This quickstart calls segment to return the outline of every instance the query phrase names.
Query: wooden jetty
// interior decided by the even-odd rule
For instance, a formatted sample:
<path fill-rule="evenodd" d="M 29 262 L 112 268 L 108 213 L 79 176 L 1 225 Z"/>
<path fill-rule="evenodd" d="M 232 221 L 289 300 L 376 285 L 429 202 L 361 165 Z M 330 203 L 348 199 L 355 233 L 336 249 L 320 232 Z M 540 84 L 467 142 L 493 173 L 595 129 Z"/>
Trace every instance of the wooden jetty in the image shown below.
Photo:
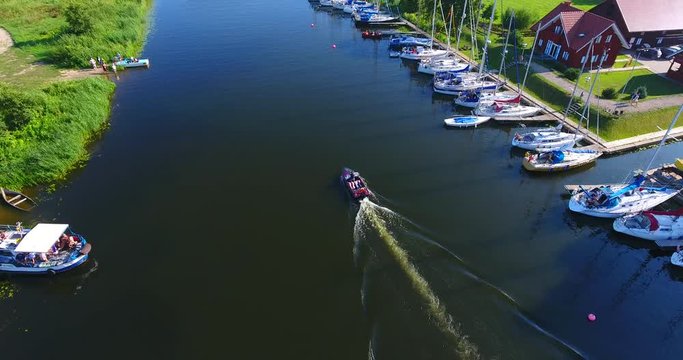
<path fill-rule="evenodd" d="M 29 197 L 19 192 L 6 189 L 0 187 L 0 193 L 4 201 L 11 206 L 19 210 L 25 211 L 29 211 L 33 209 L 36 205 L 35 201 L 34 201 Z"/>
<path fill-rule="evenodd" d="M 677 248 L 678 246 L 682 246 L 683 248 L 683 240 L 656 240 L 655 243 L 659 248 L 666 249 Z"/>

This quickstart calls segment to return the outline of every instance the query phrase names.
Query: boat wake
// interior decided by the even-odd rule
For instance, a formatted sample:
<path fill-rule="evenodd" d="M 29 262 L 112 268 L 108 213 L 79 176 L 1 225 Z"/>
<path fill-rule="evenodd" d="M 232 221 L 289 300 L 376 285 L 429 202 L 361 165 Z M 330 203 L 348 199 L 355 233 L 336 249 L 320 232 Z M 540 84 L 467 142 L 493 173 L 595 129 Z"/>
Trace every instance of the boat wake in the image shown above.
<path fill-rule="evenodd" d="M 426 274 L 432 274 L 432 270 L 439 274 L 443 273 L 443 269 L 432 269 L 426 268 L 427 264 L 419 253 L 426 242 L 445 258 L 450 272 L 455 259 L 455 268 L 459 273 L 473 281 L 477 287 L 487 289 L 495 294 L 492 301 L 496 302 L 501 299 L 511 306 L 504 306 L 519 319 L 532 328 L 531 332 L 535 332 L 545 338 L 558 353 L 568 354 L 572 357 L 585 357 L 580 351 L 546 330 L 534 321 L 526 314 L 512 296 L 469 270 L 461 258 L 440 244 L 421 234 L 424 230 L 391 210 L 364 199 L 356 216 L 354 228 L 354 260 L 357 266 L 363 270 L 361 297 L 364 308 L 368 309 L 368 278 L 374 271 L 387 265 L 379 252 L 390 254 L 392 265 L 397 265 L 406 277 L 414 291 L 424 303 L 425 309 L 430 320 L 454 347 L 457 357 L 463 359 L 475 359 L 481 357 L 478 347 L 453 319 L 420 269 L 424 270 Z M 416 247 L 412 258 L 419 256 L 419 270 L 406 249 L 407 246 L 415 246 L 409 239 L 418 239 L 421 244 Z M 373 325 L 373 338 L 370 342 L 369 358 L 374 359 L 376 355 L 374 351 L 375 344 L 373 340 L 376 335 L 376 325 Z M 454 275 L 442 280 L 438 276 L 432 280 L 451 282 Z M 374 239 L 381 239 L 382 249 L 376 248 Z M 450 283 L 445 287 L 454 288 L 454 284 Z"/>
<path fill-rule="evenodd" d="M 413 288 L 421 298 L 425 301 L 429 315 L 437 327 L 454 341 L 459 357 L 463 359 L 478 359 L 479 355 L 477 347 L 460 331 L 459 327 L 455 326 L 451 317 L 447 312 L 445 307 L 430 287 L 427 281 L 411 261 L 409 255 L 400 245 L 395 237 L 389 229 L 391 227 L 401 227 L 401 217 L 389 209 L 375 204 L 365 198 L 361 203 L 354 228 L 354 257 L 358 265 L 360 249 L 360 243 L 368 229 L 374 230 L 384 242 L 388 250 L 398 265 L 405 273 Z"/>

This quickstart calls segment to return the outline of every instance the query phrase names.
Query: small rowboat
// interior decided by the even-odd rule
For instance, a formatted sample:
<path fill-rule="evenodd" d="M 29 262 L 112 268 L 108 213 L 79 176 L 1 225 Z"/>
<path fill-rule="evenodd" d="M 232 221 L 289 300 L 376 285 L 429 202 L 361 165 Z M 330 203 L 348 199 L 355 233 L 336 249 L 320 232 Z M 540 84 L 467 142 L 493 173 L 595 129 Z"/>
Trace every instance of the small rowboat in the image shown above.
<path fill-rule="evenodd" d="M 361 177 L 359 173 L 353 170 L 348 168 L 344 168 L 340 177 L 340 180 L 346 191 L 352 200 L 359 202 L 365 198 L 373 196 L 372 192 L 370 191 L 364 178 Z"/>
<path fill-rule="evenodd" d="M 91 245 L 87 243 L 84 237 L 70 230 L 68 224 L 53 224 L 41 223 L 30 229 L 23 228 L 18 222 L 16 226 L 6 225 L 0 225 L 0 273 L 30 274 L 34 275 L 47 274 L 51 275 L 69 270 L 78 266 L 85 262 L 91 249 Z"/>
<path fill-rule="evenodd" d="M 123 68 L 128 68 L 145 67 L 149 68 L 150 64 L 149 59 L 147 59 L 127 58 L 129 59 L 125 59 L 118 61 L 117 60 L 114 64 L 118 67 Z"/>
<path fill-rule="evenodd" d="M 25 211 L 29 211 L 33 209 L 36 205 L 35 201 L 23 194 L 19 192 L 8 190 L 0 187 L 0 192 L 4 201 L 11 206 L 19 210 Z"/>
<path fill-rule="evenodd" d="M 472 127 L 476 127 L 481 124 L 491 119 L 490 117 L 479 116 L 471 115 L 466 115 L 462 116 L 456 116 L 444 119 L 444 123 L 446 126 L 453 127 L 463 128 Z"/>
<path fill-rule="evenodd" d="M 362 38 L 367 39 L 381 39 L 383 35 L 382 36 L 382 32 L 376 31 L 369 31 L 365 30 L 367 31 L 362 32 Z"/>
<path fill-rule="evenodd" d="M 556 172 L 565 171 L 585 165 L 593 162 L 602 155 L 602 152 L 588 149 L 567 149 L 565 150 L 558 150 L 536 154 L 532 154 L 531 152 L 527 152 L 523 161 L 523 166 L 527 171 L 546 172 Z"/>

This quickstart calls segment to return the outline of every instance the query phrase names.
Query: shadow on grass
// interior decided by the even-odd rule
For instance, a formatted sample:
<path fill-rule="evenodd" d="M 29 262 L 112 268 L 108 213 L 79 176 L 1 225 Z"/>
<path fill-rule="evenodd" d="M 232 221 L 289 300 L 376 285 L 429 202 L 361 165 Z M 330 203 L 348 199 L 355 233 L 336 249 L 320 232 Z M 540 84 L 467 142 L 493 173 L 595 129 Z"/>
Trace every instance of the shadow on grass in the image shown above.
<path fill-rule="evenodd" d="M 647 88 L 648 96 L 663 96 L 679 94 L 683 94 L 683 86 L 677 84 L 661 77 L 655 74 L 649 74 L 645 75 L 636 75 L 630 80 L 626 87 L 626 94 L 640 86 L 646 86 Z M 624 89 L 623 87 L 618 91 L 620 92 Z"/>

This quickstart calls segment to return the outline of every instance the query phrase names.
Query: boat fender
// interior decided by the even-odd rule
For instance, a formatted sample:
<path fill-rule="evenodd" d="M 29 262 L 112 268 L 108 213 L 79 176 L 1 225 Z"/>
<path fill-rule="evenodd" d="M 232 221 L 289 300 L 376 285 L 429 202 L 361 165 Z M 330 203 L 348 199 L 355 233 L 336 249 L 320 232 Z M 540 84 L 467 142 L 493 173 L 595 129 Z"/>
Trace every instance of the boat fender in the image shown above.
<path fill-rule="evenodd" d="M 90 252 L 92 247 L 91 244 L 87 243 L 86 243 L 80 251 L 80 254 L 85 255 L 86 255 Z"/>

